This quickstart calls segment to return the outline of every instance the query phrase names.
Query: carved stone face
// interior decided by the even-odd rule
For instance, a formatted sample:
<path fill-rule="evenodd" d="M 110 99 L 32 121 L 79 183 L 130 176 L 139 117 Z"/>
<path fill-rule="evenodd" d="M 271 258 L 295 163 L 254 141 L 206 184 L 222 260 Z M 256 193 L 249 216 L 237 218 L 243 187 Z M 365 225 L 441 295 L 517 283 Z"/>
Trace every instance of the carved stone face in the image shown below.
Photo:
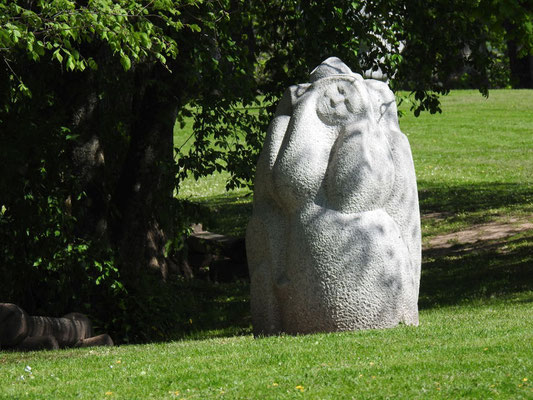
<path fill-rule="evenodd" d="M 312 203 L 323 205 L 338 211 L 347 212 L 356 212 L 367 211 L 382 207 L 389 195 L 394 179 L 394 169 L 388 141 L 375 120 L 375 115 L 368 91 L 363 79 L 354 74 L 349 75 L 331 75 L 318 80 L 306 88 L 305 92 L 295 98 L 293 113 L 288 124 L 275 128 L 274 134 L 283 138 L 273 169 L 273 182 L 276 188 L 275 198 L 281 207 L 292 211 Z"/>
<path fill-rule="evenodd" d="M 339 80 L 325 87 L 324 91 L 319 98 L 317 104 L 317 114 L 322 122 L 327 125 L 335 125 L 344 124 L 359 117 L 359 118 L 366 113 L 365 104 L 360 100 L 362 97 L 358 88 L 356 79 L 348 79 Z"/>

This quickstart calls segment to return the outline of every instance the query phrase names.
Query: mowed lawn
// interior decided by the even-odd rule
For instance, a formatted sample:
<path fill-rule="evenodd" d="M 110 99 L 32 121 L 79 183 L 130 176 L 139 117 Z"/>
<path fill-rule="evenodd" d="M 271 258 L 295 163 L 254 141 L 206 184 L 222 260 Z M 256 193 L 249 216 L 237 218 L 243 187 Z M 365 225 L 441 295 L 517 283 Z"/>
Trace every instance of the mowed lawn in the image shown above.
<path fill-rule="evenodd" d="M 226 294 L 222 303 L 212 303 L 206 315 L 221 315 L 212 310 L 233 310 L 223 330 L 206 320 L 191 338 L 170 343 L 30 353 L 0 352 L 0 398 L 11 399 L 172 399 L 459 399 L 533 399 L 533 230 L 526 224 L 533 221 L 533 91 L 494 90 L 486 100 L 475 91 L 458 91 L 443 99 L 443 114 L 414 117 L 407 112 L 401 121 L 402 130 L 408 135 L 412 148 L 418 180 L 422 218 L 424 250 L 420 300 L 420 326 L 380 330 L 254 339 L 251 335 L 246 301 L 231 290 L 246 290 L 246 284 L 215 287 Z M 203 181 L 185 183 L 179 196 L 201 203 L 209 212 L 204 224 L 214 231 L 242 236 L 251 208 L 251 197 L 246 190 L 224 194 L 224 176 L 216 176 Z M 465 240 L 461 234 L 470 230 L 479 233 L 475 240 Z M 490 227 L 503 231 L 502 235 L 491 236 L 484 233 Z M 188 136 L 177 134 L 176 143 Z"/>

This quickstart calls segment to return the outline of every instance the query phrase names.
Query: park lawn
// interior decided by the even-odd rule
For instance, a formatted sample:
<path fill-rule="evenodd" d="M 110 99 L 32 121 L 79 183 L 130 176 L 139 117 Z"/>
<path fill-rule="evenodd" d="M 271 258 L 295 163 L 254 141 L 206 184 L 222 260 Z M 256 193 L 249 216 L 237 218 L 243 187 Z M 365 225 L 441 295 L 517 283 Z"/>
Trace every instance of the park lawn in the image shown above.
<path fill-rule="evenodd" d="M 280 399 L 287 398 L 332 399 L 381 399 L 474 398 L 533 399 L 533 230 L 524 230 L 504 238 L 481 240 L 475 243 L 452 243 L 451 247 L 434 248 L 429 245 L 431 239 L 477 225 L 533 220 L 533 91 L 491 91 L 488 100 L 473 91 L 458 91 L 443 99 L 443 115 L 404 116 L 400 123 L 411 143 L 419 185 L 424 247 L 420 300 L 420 326 L 380 330 L 254 339 L 250 333 L 245 283 L 212 286 L 218 296 L 189 322 L 198 329 L 187 338 L 169 343 L 29 353 L 0 352 L 0 398 L 13 399 L 119 399 L 172 398 L 195 399 Z M 207 227 L 217 232 L 242 235 L 251 209 L 251 197 L 246 190 L 224 194 L 223 176 L 215 176 L 203 182 L 186 182 L 179 196 L 199 203 L 208 210 Z"/>
<path fill-rule="evenodd" d="M 34 353 L 0 353 L 0 399 L 148 399 L 293 399 L 297 398 L 316 399 L 464 399 L 529 399 L 533 398 L 533 335 L 531 325 L 533 318 L 532 291 L 508 298 L 470 302 L 453 306 L 432 308 L 421 312 L 420 327 L 399 327 L 394 329 L 323 334 L 292 337 L 285 336 L 256 339 L 249 335 L 200 340 L 187 340 L 168 343 Z"/>
<path fill-rule="evenodd" d="M 425 237 L 465 228 L 471 225 L 514 217 L 533 220 L 533 90 L 492 90 L 487 100 L 476 91 L 456 91 L 443 99 L 443 113 L 434 115 L 422 114 L 418 119 L 408 115 L 401 119 L 401 128 L 408 135 L 412 148 L 419 190 L 421 213 L 425 215 L 438 213 L 446 218 L 426 218 L 423 222 L 423 233 Z"/>

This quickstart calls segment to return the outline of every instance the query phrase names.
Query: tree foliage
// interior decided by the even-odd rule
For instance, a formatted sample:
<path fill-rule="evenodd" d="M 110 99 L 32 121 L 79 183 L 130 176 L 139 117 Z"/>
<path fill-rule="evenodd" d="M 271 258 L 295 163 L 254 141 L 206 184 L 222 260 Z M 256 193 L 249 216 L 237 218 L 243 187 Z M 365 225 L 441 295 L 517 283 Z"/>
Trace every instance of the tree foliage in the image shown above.
<path fill-rule="evenodd" d="M 229 0 L 0 0 L 0 239 L 3 244 L 0 261 L 4 278 L 0 286 L 0 300 L 17 302 L 31 313 L 60 313 L 76 309 L 87 312 L 123 339 L 149 339 L 146 314 L 168 315 L 159 322 L 171 330 L 177 302 L 169 302 L 158 283 L 150 283 L 157 274 L 167 278 L 179 268 L 170 256 L 180 245 L 181 234 L 188 227 L 187 210 L 172 197 L 185 175 L 198 177 L 226 169 L 232 173 L 227 188 L 251 184 L 255 163 L 266 127 L 277 100 L 288 85 L 307 80 L 309 70 L 331 55 L 341 57 L 355 72 L 380 71 L 388 76 L 393 90 L 408 89 L 413 112 L 439 112 L 438 96 L 460 83 L 479 88 L 485 94 L 493 81 L 496 64 L 506 57 L 509 42 L 520 56 L 531 54 L 533 39 L 531 6 L 526 2 L 475 0 L 413 0 L 339 1 L 287 0 L 257 1 Z M 193 116 L 194 128 L 191 151 L 173 150 L 174 123 Z"/>
<path fill-rule="evenodd" d="M 154 312 L 152 305 L 161 304 L 145 282 L 152 281 L 138 265 L 150 263 L 162 270 L 168 238 L 163 232 L 179 231 L 186 221 L 176 221 L 172 216 L 180 206 L 172 199 L 173 182 L 172 137 L 176 108 L 185 101 L 188 92 L 196 89 L 203 71 L 190 61 L 199 63 L 200 53 L 188 48 L 182 59 L 189 65 L 177 66 L 178 43 L 196 43 L 202 53 L 207 52 L 206 39 L 199 34 L 198 14 L 207 14 L 198 1 L 1 1 L 0 6 L 0 145 L 2 149 L 0 191 L 0 235 L 3 244 L 0 264 L 4 278 L 1 285 L 2 299 L 17 302 L 33 313 L 64 313 L 74 309 L 85 311 L 125 339 L 142 334 L 129 331 L 144 324 L 137 311 Z M 205 25 L 211 25 L 220 17 L 214 14 L 205 16 Z M 174 91 L 175 83 L 180 80 L 186 82 Z"/>

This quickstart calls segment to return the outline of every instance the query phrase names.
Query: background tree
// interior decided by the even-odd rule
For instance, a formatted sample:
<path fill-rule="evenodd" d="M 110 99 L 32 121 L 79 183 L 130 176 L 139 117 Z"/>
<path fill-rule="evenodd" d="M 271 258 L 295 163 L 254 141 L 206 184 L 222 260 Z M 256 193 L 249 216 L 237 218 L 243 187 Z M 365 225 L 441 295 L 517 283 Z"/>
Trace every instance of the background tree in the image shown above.
<path fill-rule="evenodd" d="M 502 38 L 504 43 L 501 47 L 505 52 L 509 60 L 509 66 L 511 78 L 511 85 L 515 88 L 533 88 L 533 4 L 529 1 L 493 1 L 483 3 L 481 8 L 485 13 L 484 19 L 490 27 L 490 32 L 498 35 Z"/>

